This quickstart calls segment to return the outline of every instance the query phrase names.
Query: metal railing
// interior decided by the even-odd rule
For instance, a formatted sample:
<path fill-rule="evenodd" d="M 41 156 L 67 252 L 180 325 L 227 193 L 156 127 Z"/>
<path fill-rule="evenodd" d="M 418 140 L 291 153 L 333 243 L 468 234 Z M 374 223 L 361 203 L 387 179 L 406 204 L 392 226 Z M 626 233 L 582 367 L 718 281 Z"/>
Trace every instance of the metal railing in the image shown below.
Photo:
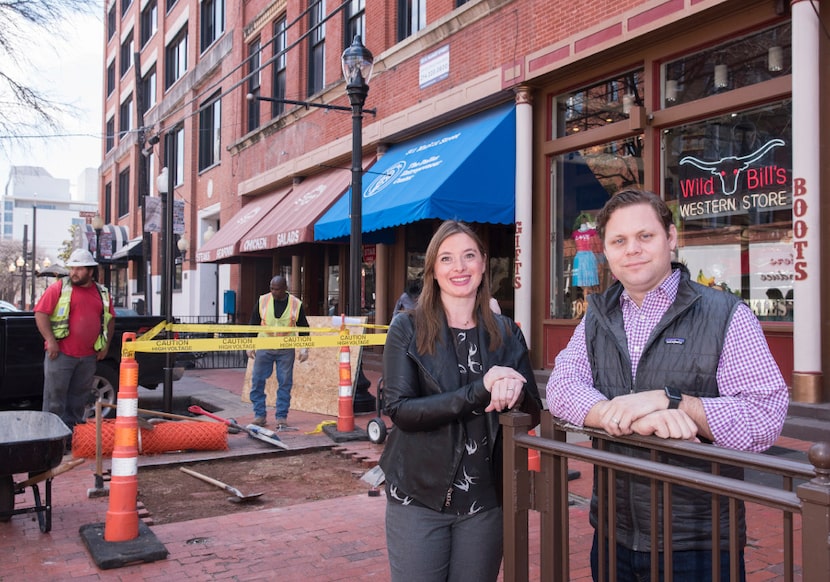
<path fill-rule="evenodd" d="M 662 498 L 671 505 L 671 485 L 681 485 L 713 495 L 713 517 L 712 538 L 719 547 L 718 503 L 729 503 L 730 523 L 730 578 L 736 579 L 739 546 L 736 507 L 739 501 L 771 508 L 781 515 L 781 564 L 775 567 L 781 579 L 790 582 L 800 573 L 804 581 L 830 580 L 830 443 L 814 444 L 807 455 L 812 465 L 768 455 L 731 450 L 708 445 L 649 437 L 613 437 L 601 431 L 580 429 L 557 421 L 547 412 L 542 413 L 541 436 L 530 436 L 531 416 L 517 412 L 500 415 L 504 433 L 504 582 L 516 582 L 529 580 L 529 513 L 531 509 L 540 513 L 538 556 L 542 580 L 565 581 L 572 579 L 569 562 L 570 553 L 568 460 L 583 461 L 593 465 L 597 478 L 598 530 L 599 539 L 609 539 L 609 572 L 601 574 L 600 579 L 616 580 L 614 553 L 615 526 L 614 481 L 617 473 L 632 473 L 651 480 L 651 529 L 655 539 L 671 537 L 671 519 L 660 521 Z M 748 469 L 780 477 L 781 487 L 762 485 L 720 475 L 720 469 L 726 465 Z M 662 452 L 708 461 L 713 469 L 710 474 L 656 461 Z M 649 460 L 603 451 L 606 442 L 630 444 L 650 451 Z M 600 442 L 597 449 L 566 442 L 567 432 L 581 432 Z M 528 471 L 528 453 L 532 449 L 540 452 L 540 471 Z M 651 552 L 652 579 L 658 580 L 659 553 Z M 713 552 L 713 580 L 718 580 L 719 552 Z M 670 581 L 671 551 L 664 557 L 667 575 L 663 579 Z M 600 548 L 600 564 L 604 563 L 604 548 Z"/>
<path fill-rule="evenodd" d="M 194 352 L 191 367 L 197 369 L 212 369 L 243 368 L 247 367 L 247 356 L 244 350 L 234 351 Z M 182 316 L 176 317 L 177 322 L 183 324 L 234 324 L 230 315 L 223 315 L 217 320 L 215 316 Z M 179 337 L 192 339 L 201 338 L 211 338 L 218 335 L 213 333 L 187 332 L 177 332 Z M 218 334 L 220 338 L 224 334 Z M 232 335 L 236 337 L 237 333 Z"/>

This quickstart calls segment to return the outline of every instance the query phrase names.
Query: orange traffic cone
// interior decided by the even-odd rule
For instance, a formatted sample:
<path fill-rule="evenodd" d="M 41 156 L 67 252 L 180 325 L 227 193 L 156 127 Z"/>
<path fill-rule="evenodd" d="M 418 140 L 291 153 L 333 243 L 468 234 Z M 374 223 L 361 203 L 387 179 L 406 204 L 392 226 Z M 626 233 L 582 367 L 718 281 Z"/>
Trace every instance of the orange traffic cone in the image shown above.
<path fill-rule="evenodd" d="M 139 534 L 139 523 L 137 507 L 137 482 L 138 432 L 137 410 L 138 406 L 138 365 L 133 355 L 122 356 L 120 367 L 119 391 L 112 458 L 109 505 L 105 521 L 104 540 L 108 542 L 120 542 L 135 539 Z M 132 334 L 125 333 L 122 341 L 128 341 L 127 336 Z"/>
<path fill-rule="evenodd" d="M 532 471 L 541 472 L 540 459 L 540 452 L 535 449 L 528 449 L 528 469 Z M 528 431 L 528 434 L 532 436 L 537 436 L 535 428 Z"/>
<path fill-rule="evenodd" d="M 341 346 L 339 358 L 339 393 L 338 408 L 337 431 L 347 433 L 354 431 L 354 415 L 352 393 L 352 386 L 350 356 L 350 350 L 348 346 Z"/>

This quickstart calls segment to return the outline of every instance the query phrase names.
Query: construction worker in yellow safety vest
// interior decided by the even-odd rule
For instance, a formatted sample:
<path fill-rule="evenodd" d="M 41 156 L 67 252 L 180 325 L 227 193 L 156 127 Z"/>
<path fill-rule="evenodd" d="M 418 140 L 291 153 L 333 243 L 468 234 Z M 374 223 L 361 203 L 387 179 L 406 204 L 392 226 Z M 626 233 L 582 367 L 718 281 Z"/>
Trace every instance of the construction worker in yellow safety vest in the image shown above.
<path fill-rule="evenodd" d="M 69 269 L 69 275 L 58 280 L 47 288 L 35 306 L 35 319 L 38 329 L 45 341 L 43 410 L 57 414 L 71 430 L 76 424 L 84 422 L 92 401 L 93 383 L 97 362 L 106 357 L 115 328 L 115 313 L 110 294 L 106 287 L 94 281 L 93 276 L 98 264 L 87 249 L 75 249 L 66 264 Z"/>
<path fill-rule="evenodd" d="M 254 359 L 251 381 L 250 398 L 253 405 L 254 416 L 253 425 L 266 426 L 266 408 L 265 385 L 267 380 L 273 373 L 275 363 L 278 384 L 276 403 L 276 423 L 278 431 L 288 429 L 287 418 L 290 405 L 295 355 L 295 349 L 262 349 L 248 352 L 248 356 Z M 287 282 L 284 276 L 276 276 L 271 279 L 269 293 L 260 296 L 252 312 L 250 324 L 274 327 L 310 327 L 301 300 L 287 292 Z M 308 332 L 260 332 L 259 337 L 265 337 L 279 335 L 309 335 Z M 308 348 L 301 348 L 298 358 L 301 363 L 308 359 Z"/>

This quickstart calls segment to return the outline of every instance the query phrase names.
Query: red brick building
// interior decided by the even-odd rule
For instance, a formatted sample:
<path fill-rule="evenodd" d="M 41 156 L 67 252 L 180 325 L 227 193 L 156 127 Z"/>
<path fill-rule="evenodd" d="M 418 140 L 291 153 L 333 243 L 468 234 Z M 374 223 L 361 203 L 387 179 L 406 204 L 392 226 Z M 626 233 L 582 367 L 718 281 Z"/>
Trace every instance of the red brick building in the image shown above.
<path fill-rule="evenodd" d="M 826 120 L 815 100 L 827 83 L 827 22 L 819 21 L 818 2 L 683 0 L 549 2 L 537 0 L 301 0 L 229 2 L 220 0 L 120 0 L 106 3 L 104 126 L 109 137 L 102 153 L 102 212 L 107 222 L 127 226 L 135 242 L 110 265 L 111 280 L 131 301 L 148 300 L 158 313 L 159 234 L 142 237 L 144 196 L 158 197 L 156 179 L 162 166 L 172 164 L 177 229 L 189 248 L 176 262 L 173 314 L 222 318 L 230 291 L 235 297 L 234 315 L 244 322 L 273 274 L 283 273 L 314 315 L 344 312 L 349 288 L 349 242 L 343 233 L 350 179 L 352 120 L 349 112 L 260 100 L 256 96 L 349 107 L 339 58 L 358 33 L 375 60 L 363 123 L 363 255 L 360 308 L 378 323 L 388 322 L 395 300 L 420 270 L 427 241 L 440 219 L 457 218 L 477 223 L 490 248 L 491 285 L 504 310 L 521 323 L 530 342 L 535 366 L 548 369 L 571 333 L 586 294 L 603 290 L 610 279 L 597 252 L 596 281 L 573 271 L 579 229 L 620 187 L 639 186 L 659 192 L 676 210 L 681 242 L 678 256 L 699 280 L 738 294 L 759 314 L 779 363 L 801 399 L 830 401 L 821 370 L 830 355 L 816 322 L 822 322 L 819 219 L 828 212 L 818 204 L 821 179 L 826 180 Z M 793 335 L 813 347 L 794 355 Z M 806 109 L 813 117 L 812 125 L 798 116 Z"/>

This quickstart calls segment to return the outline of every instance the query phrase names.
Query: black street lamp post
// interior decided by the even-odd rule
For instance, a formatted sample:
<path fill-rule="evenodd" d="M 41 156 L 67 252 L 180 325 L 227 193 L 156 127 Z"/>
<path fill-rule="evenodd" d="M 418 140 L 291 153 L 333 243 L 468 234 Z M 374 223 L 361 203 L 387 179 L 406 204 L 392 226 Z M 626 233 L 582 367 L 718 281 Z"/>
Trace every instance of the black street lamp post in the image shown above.
<path fill-rule="evenodd" d="M 353 42 L 342 54 L 342 67 L 352 111 L 352 153 L 350 249 L 350 282 L 349 315 L 356 316 L 362 315 L 361 286 L 362 258 L 362 129 L 363 109 L 369 89 L 368 82 L 371 76 L 373 64 L 373 55 L 362 43 L 360 36 L 355 36 Z"/>
<path fill-rule="evenodd" d="M 157 188 L 161 196 L 163 221 L 162 232 L 163 243 L 162 247 L 161 298 L 160 304 L 162 315 L 169 324 L 173 322 L 172 306 L 174 271 L 174 208 L 173 199 L 174 185 L 173 164 L 175 132 L 171 130 L 165 134 L 165 157 L 167 162 L 157 180 Z M 163 410 L 168 413 L 173 411 L 173 384 L 174 358 L 172 352 L 166 352 L 165 357 L 165 363 L 163 383 Z"/>
<path fill-rule="evenodd" d="M 362 315 L 362 180 L 362 125 L 363 113 L 373 67 L 373 55 L 363 44 L 360 36 L 356 35 L 352 43 L 344 52 L 341 58 L 347 93 L 352 107 L 352 144 L 351 191 L 350 210 L 351 214 L 350 231 L 350 270 L 349 315 L 358 317 Z M 354 412 L 367 412 L 374 409 L 374 401 L 368 393 L 370 384 L 359 365 L 357 375 L 353 400 Z"/>
<path fill-rule="evenodd" d="M 351 216 L 350 229 L 350 247 L 348 316 L 362 316 L 361 289 L 362 251 L 362 122 L 364 113 L 375 115 L 377 110 L 364 108 L 373 67 L 373 55 L 362 43 L 361 37 L 357 35 L 350 46 L 342 54 L 341 63 L 350 103 L 349 107 L 320 103 L 266 97 L 248 94 L 246 98 L 276 103 L 283 103 L 334 110 L 352 112 L 351 192 L 350 211 Z M 359 367 L 355 399 L 355 411 L 366 412 L 374 410 L 374 400 L 368 393 L 369 382 Z"/>

